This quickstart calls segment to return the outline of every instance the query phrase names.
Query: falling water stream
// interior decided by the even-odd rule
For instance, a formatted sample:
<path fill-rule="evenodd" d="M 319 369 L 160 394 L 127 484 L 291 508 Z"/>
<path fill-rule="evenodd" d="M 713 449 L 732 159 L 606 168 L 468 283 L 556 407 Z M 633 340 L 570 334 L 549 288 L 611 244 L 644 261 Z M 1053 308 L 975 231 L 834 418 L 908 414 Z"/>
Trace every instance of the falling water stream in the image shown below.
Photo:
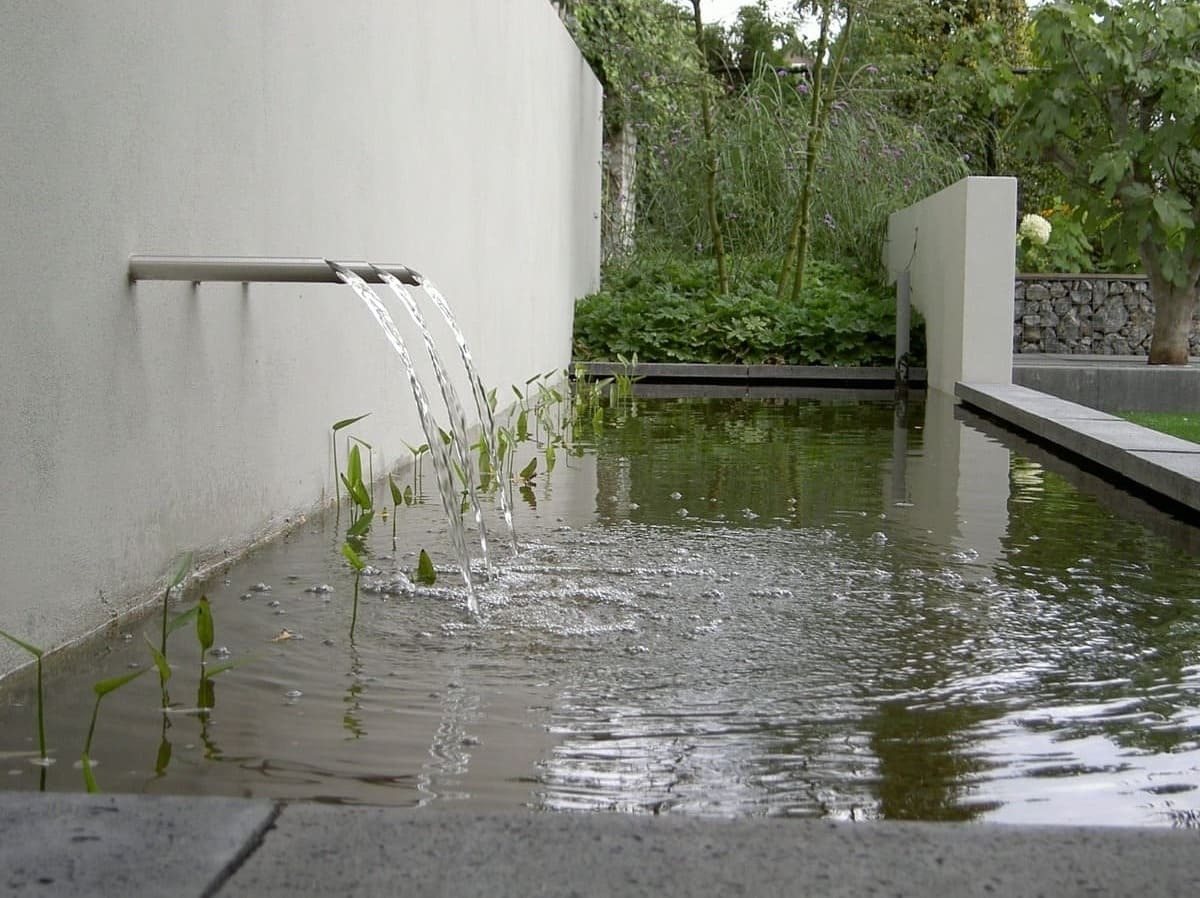
<path fill-rule="evenodd" d="M 517 553 L 518 545 L 511 506 L 510 479 L 503 476 L 503 470 L 497 447 L 497 433 L 493 410 L 464 333 L 459 326 L 452 308 L 439 288 L 429 279 L 422 275 L 420 279 L 423 289 L 440 313 L 453 334 L 468 376 L 481 426 L 481 437 L 485 443 L 491 469 L 500 479 L 500 488 L 497 493 L 498 504 L 509 534 L 512 550 Z"/>
<path fill-rule="evenodd" d="M 430 358 L 449 418 L 451 439 L 462 475 L 478 532 L 485 575 L 490 577 L 491 571 L 485 523 L 477 486 L 478 482 L 467 443 L 468 426 L 465 413 L 430 332 L 412 294 L 398 278 L 384 270 L 376 269 L 380 277 L 399 299 L 420 332 Z"/>
<path fill-rule="evenodd" d="M 449 534 L 467 590 L 467 608 L 472 613 L 477 613 L 478 605 L 471 574 L 470 556 L 467 549 L 461 509 L 453 483 L 452 466 L 447 445 L 441 438 L 427 395 L 419 379 L 406 345 L 389 312 L 377 294 L 361 277 L 337 263 L 329 262 L 331 267 L 342 281 L 352 288 L 372 314 L 404 365 L 422 426 L 434 463 L 435 473 L 441 501 L 449 526 Z"/>

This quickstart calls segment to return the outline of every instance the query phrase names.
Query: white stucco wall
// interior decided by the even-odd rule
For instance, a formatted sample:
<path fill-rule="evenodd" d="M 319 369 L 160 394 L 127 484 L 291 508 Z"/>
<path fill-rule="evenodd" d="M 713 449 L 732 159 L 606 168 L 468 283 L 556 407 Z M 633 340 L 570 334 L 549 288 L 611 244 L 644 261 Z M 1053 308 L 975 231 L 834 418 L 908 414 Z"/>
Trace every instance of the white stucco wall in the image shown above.
<path fill-rule="evenodd" d="M 338 286 L 127 283 L 129 254 L 320 256 L 407 264 L 436 280 L 455 306 L 487 382 L 502 388 L 569 363 L 573 299 L 598 285 L 601 96 L 593 77 L 546 0 L 215 0 L 0 2 L 0 263 L 5 274 L 0 294 L 0 628 L 50 647 L 95 628 L 151 590 L 178 552 L 188 549 L 217 557 L 319 501 L 332 486 L 329 427 L 337 419 L 371 411 L 355 432 L 380 449 L 376 471 L 422 438 L 398 362 L 357 298 Z M 0 674 L 26 659 L 6 643 L 0 645 Z M 459 368 L 452 344 L 442 336 L 448 361 Z"/>
<path fill-rule="evenodd" d="M 893 280 L 901 271 L 910 270 L 913 306 L 925 315 L 929 386 L 952 395 L 955 382 L 1010 383 L 1012 367 L 1013 280 L 1015 273 L 1016 179 L 1011 178 L 968 177 L 889 217 L 885 264 Z"/>

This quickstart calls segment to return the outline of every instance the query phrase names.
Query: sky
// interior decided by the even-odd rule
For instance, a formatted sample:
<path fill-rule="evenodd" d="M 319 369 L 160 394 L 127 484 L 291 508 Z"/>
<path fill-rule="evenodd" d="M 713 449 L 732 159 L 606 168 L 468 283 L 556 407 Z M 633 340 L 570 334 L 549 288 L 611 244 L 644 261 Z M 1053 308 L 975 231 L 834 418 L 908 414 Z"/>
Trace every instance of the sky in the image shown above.
<path fill-rule="evenodd" d="M 702 0 L 701 7 L 702 16 L 706 22 L 720 22 L 724 24 L 733 24 L 736 20 L 737 11 L 744 5 L 752 5 L 755 0 Z M 768 5 L 773 12 L 782 15 L 788 13 L 794 6 L 793 0 L 769 0 Z"/>

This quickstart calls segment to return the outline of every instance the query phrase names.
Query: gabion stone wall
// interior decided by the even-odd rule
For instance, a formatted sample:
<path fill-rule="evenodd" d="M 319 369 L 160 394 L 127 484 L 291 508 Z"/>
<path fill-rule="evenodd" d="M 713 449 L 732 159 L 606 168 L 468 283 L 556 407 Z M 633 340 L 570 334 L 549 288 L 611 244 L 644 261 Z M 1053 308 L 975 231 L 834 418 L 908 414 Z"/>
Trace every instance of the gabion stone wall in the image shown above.
<path fill-rule="evenodd" d="M 1018 275 L 1015 284 L 1013 347 L 1015 353 L 1047 353 L 1125 355 L 1148 355 L 1154 315 L 1146 278 L 1141 276 L 1083 275 Z M 1192 355 L 1200 355 L 1200 320 L 1194 318 L 1190 346 Z"/>

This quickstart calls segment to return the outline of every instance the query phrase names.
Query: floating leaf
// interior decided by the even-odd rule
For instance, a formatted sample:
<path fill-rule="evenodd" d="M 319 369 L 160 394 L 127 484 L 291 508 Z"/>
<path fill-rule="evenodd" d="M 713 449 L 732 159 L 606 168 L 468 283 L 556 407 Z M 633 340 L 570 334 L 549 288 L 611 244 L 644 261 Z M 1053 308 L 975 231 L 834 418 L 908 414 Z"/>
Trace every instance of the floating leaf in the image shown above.
<path fill-rule="evenodd" d="M 209 600 L 205 596 L 201 596 L 197 606 L 196 634 L 202 652 L 206 652 L 214 645 L 215 635 L 215 628 L 214 621 Z"/>
<path fill-rule="evenodd" d="M 333 432 L 336 432 L 357 422 L 367 417 L 371 413 L 365 413 L 356 417 L 341 420 L 332 425 Z"/>
<path fill-rule="evenodd" d="M 419 554 L 416 576 L 417 581 L 424 585 L 433 585 L 436 581 L 436 572 L 431 559 L 426 550 L 422 549 Z"/>
<path fill-rule="evenodd" d="M 294 634 L 285 628 L 269 641 L 274 642 L 280 642 L 290 640 L 294 638 Z"/>

